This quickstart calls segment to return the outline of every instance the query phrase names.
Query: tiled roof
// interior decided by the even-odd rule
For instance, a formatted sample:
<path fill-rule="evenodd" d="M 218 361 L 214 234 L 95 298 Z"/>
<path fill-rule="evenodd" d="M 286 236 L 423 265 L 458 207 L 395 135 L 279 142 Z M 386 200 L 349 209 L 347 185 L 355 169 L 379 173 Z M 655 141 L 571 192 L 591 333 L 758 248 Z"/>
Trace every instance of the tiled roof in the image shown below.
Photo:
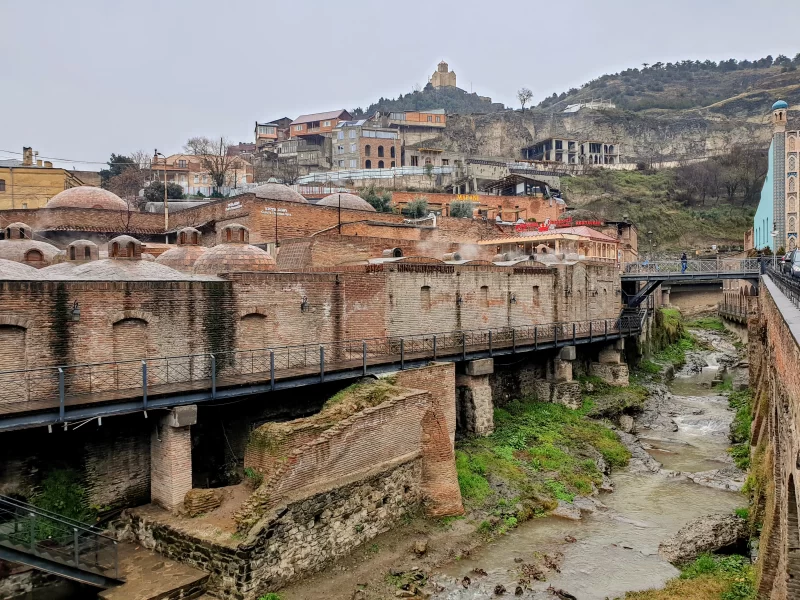
<path fill-rule="evenodd" d="M 301 124 L 314 121 L 327 120 L 340 118 L 343 114 L 348 116 L 345 118 L 350 118 L 349 113 L 343 109 L 332 111 L 317 113 L 299 116 L 290 124 L 292 125 Z"/>

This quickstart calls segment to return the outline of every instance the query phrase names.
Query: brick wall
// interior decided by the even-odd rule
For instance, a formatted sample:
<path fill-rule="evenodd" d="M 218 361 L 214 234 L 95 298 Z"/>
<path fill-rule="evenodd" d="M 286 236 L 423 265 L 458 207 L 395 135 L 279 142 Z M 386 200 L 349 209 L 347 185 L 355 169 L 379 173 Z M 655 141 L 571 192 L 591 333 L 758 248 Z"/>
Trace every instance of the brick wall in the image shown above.
<path fill-rule="evenodd" d="M 72 239 L 78 239 L 77 232 L 130 233 L 134 235 L 164 233 L 164 215 L 149 213 L 76 208 L 40 208 L 25 210 L 4 210 L 0 216 L 0 227 L 12 222 L 22 222 L 30 226 L 35 232 L 67 230 L 77 233 Z"/>
<path fill-rule="evenodd" d="M 192 471 L 191 436 L 190 427 L 173 427 L 168 424 L 169 416 L 160 418 L 151 435 L 151 500 L 170 511 L 174 511 L 183 505 L 185 495 L 192 487 Z"/>

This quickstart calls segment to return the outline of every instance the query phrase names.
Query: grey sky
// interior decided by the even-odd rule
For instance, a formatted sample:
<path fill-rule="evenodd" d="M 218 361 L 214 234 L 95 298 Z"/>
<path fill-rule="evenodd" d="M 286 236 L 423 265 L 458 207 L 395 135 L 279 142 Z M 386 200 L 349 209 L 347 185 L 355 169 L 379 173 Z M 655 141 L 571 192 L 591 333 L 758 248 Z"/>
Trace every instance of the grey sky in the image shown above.
<path fill-rule="evenodd" d="M 415 84 L 424 85 L 440 59 L 446 59 L 457 74 L 459 86 L 513 106 L 517 89 L 524 85 L 534 90 L 534 102 L 600 75 L 649 62 L 697 59 L 755 58 L 800 52 L 800 4 L 794 2 L 726 0 L 575 0 L 558 2 L 445 0 L 427 2 L 223 0 L 129 1 L 107 0 L 0 0 L 0 57 L 0 149 L 20 152 L 23 145 L 32 145 L 41 155 L 104 162 L 111 152 L 126 153 L 139 149 L 175 152 L 192 135 L 225 135 L 233 141 L 251 141 L 254 121 L 341 108 L 365 107 L 375 99 L 409 92 Z M 63 165 L 97 169 L 101 167 L 68 162 Z"/>

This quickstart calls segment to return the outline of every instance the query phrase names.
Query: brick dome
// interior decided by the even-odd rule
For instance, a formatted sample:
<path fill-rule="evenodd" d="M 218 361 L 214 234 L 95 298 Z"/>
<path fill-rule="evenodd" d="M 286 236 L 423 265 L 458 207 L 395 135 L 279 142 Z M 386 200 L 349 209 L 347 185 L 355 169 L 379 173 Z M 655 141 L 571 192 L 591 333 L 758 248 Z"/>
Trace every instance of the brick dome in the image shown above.
<path fill-rule="evenodd" d="M 222 228 L 220 232 L 221 243 L 207 250 L 195 260 L 194 273 L 199 274 L 215 275 L 227 272 L 238 272 L 271 271 L 275 269 L 276 263 L 269 253 L 255 246 L 249 245 L 249 229 L 237 223 L 232 223 Z"/>
<path fill-rule="evenodd" d="M 0 259 L 10 260 L 20 263 L 24 263 L 33 267 L 40 268 L 50 265 L 59 252 L 58 248 L 48 243 L 37 241 L 25 237 L 19 238 L 0 240 Z M 13 226 L 15 231 L 19 231 L 22 224 L 14 224 Z M 29 227 L 26 231 L 30 231 Z"/>
<path fill-rule="evenodd" d="M 79 239 L 70 243 L 65 253 L 65 260 L 76 262 L 86 262 L 99 259 L 99 249 L 96 243 L 89 240 Z"/>
<path fill-rule="evenodd" d="M 254 188 L 250 191 L 258 198 L 263 199 L 302 203 L 307 205 L 308 201 L 303 196 L 285 185 L 276 183 L 265 183 Z"/>
<path fill-rule="evenodd" d="M 0 281 L 5 280 L 39 280 L 43 279 L 42 272 L 33 267 L 14 261 L 0 258 Z"/>
<path fill-rule="evenodd" d="M 317 204 L 323 206 L 339 207 L 341 201 L 341 207 L 349 209 L 376 212 L 376 209 L 365 200 L 356 195 L 348 193 L 335 193 L 327 196 L 320 200 Z"/>
<path fill-rule="evenodd" d="M 205 247 L 197 245 L 179 245 L 178 247 L 168 250 L 160 255 L 156 259 L 156 263 L 181 271 L 191 273 L 198 258 L 204 254 L 207 250 Z"/>
<path fill-rule="evenodd" d="M 142 243 L 137 239 L 127 235 L 121 235 L 111 239 L 108 243 L 108 257 L 114 259 L 142 259 Z"/>
<path fill-rule="evenodd" d="M 88 186 L 78 186 L 63 191 L 57 194 L 50 199 L 45 206 L 45 208 L 81 208 L 111 210 L 119 211 L 128 209 L 127 203 L 119 197 L 111 192 L 98 187 Z"/>
<path fill-rule="evenodd" d="M 152 261 L 144 260 L 116 260 L 111 258 L 81 263 L 75 262 L 65 262 L 47 267 L 38 271 L 42 279 L 51 280 L 94 281 L 172 281 L 205 280 L 209 279 L 183 273 Z"/>

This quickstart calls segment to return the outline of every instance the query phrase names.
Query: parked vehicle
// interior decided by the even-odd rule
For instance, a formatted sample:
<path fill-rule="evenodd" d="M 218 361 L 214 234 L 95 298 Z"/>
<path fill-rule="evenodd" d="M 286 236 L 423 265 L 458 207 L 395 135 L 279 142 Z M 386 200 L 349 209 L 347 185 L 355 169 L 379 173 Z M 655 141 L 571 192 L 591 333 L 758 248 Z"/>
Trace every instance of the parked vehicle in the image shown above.
<path fill-rule="evenodd" d="M 786 262 L 786 268 L 784 272 L 788 275 L 795 278 L 800 278 L 800 251 L 794 249 L 790 254 L 790 258 Z"/>
<path fill-rule="evenodd" d="M 791 264 L 791 258 L 793 251 L 790 251 L 785 254 L 779 259 L 779 263 L 778 267 L 780 272 L 788 274 Z"/>

